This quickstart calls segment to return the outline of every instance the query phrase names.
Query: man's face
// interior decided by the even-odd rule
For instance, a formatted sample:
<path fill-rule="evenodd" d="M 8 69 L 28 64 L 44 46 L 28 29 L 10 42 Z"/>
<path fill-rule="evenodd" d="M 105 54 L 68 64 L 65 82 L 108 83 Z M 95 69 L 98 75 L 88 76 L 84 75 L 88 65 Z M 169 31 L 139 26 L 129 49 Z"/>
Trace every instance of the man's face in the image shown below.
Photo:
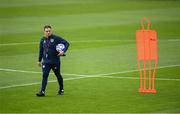
<path fill-rule="evenodd" d="M 46 38 L 47 38 L 52 35 L 52 29 L 50 28 L 45 28 L 44 30 L 44 34 Z"/>

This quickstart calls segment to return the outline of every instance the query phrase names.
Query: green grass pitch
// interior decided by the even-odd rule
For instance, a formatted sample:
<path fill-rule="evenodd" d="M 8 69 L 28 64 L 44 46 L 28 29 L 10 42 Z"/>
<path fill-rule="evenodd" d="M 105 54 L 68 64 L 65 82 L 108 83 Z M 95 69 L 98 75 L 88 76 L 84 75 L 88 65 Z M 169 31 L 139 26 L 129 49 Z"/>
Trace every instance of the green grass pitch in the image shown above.
<path fill-rule="evenodd" d="M 151 113 L 180 113 L 180 30 L 180 2 L 175 0 L 172 1 L 164 0 L 153 1 L 147 0 L 60 0 L 0 0 L 0 113 L 68 113 L 72 112 L 81 113 L 132 113 L 136 112 Z M 66 57 L 62 57 L 62 65 L 61 70 L 64 78 L 65 88 L 65 93 L 62 97 L 57 95 L 57 91 L 58 87 L 55 76 L 51 73 L 49 77 L 49 81 L 46 93 L 46 97 L 40 98 L 35 96 L 35 93 L 39 91 L 41 79 L 41 69 L 36 64 L 38 57 L 38 42 L 43 34 L 42 29 L 45 24 L 50 24 L 54 29 L 54 33 L 63 37 L 70 42 L 71 45 Z M 151 29 L 157 30 L 158 34 L 158 46 L 159 58 L 155 84 L 157 90 L 156 94 L 138 94 L 139 82 L 139 73 L 137 72 L 136 49 L 135 34 L 136 30 L 140 29 L 140 19 L 145 17 L 150 17 L 152 25 Z"/>

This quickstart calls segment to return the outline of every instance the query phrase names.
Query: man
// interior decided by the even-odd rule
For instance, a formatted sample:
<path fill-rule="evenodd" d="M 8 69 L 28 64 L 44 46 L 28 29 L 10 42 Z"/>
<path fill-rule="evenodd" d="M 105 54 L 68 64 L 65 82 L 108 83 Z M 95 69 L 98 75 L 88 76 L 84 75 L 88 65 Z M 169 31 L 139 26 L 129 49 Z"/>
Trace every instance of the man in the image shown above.
<path fill-rule="evenodd" d="M 47 83 L 50 70 L 52 69 L 57 78 L 59 86 L 58 96 L 59 95 L 63 95 L 64 91 L 63 84 L 63 80 L 62 76 L 60 72 L 60 56 L 64 56 L 69 46 L 69 43 L 67 41 L 60 37 L 53 34 L 52 33 L 52 29 L 50 25 L 46 25 L 45 27 L 44 25 L 44 36 L 41 38 L 40 43 L 39 55 L 38 64 L 39 67 L 42 67 L 42 83 L 40 92 L 39 92 L 35 95 L 40 96 L 45 96 L 45 91 Z M 56 46 L 59 44 L 64 46 L 64 49 L 57 51 Z M 43 58 L 43 62 L 42 60 Z"/>

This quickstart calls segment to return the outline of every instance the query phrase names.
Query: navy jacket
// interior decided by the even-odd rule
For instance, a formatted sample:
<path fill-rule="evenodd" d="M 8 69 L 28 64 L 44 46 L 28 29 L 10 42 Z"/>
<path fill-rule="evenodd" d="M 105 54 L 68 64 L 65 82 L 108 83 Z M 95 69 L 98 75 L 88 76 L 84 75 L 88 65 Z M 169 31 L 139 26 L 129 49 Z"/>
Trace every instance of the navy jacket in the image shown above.
<path fill-rule="evenodd" d="M 60 37 L 55 35 L 52 35 L 48 38 L 42 37 L 40 41 L 39 54 L 39 58 L 38 60 L 40 63 L 43 57 L 43 63 L 52 63 L 50 64 L 58 63 L 60 62 L 60 58 L 58 55 L 57 57 L 58 53 L 56 50 L 56 45 L 60 44 L 60 43 L 65 45 L 65 47 L 62 51 L 66 52 L 69 46 L 69 43 L 67 41 Z"/>

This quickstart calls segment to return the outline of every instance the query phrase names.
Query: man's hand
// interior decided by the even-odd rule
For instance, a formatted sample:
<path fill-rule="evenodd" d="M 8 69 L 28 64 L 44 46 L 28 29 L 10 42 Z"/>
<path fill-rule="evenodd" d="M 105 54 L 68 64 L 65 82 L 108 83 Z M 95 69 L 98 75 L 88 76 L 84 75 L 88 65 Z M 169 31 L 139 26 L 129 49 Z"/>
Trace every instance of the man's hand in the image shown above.
<path fill-rule="evenodd" d="M 64 51 L 59 51 L 59 54 L 56 56 L 64 56 Z"/>
<path fill-rule="evenodd" d="M 41 62 L 37 62 L 38 66 L 41 67 L 42 65 L 42 63 Z"/>

